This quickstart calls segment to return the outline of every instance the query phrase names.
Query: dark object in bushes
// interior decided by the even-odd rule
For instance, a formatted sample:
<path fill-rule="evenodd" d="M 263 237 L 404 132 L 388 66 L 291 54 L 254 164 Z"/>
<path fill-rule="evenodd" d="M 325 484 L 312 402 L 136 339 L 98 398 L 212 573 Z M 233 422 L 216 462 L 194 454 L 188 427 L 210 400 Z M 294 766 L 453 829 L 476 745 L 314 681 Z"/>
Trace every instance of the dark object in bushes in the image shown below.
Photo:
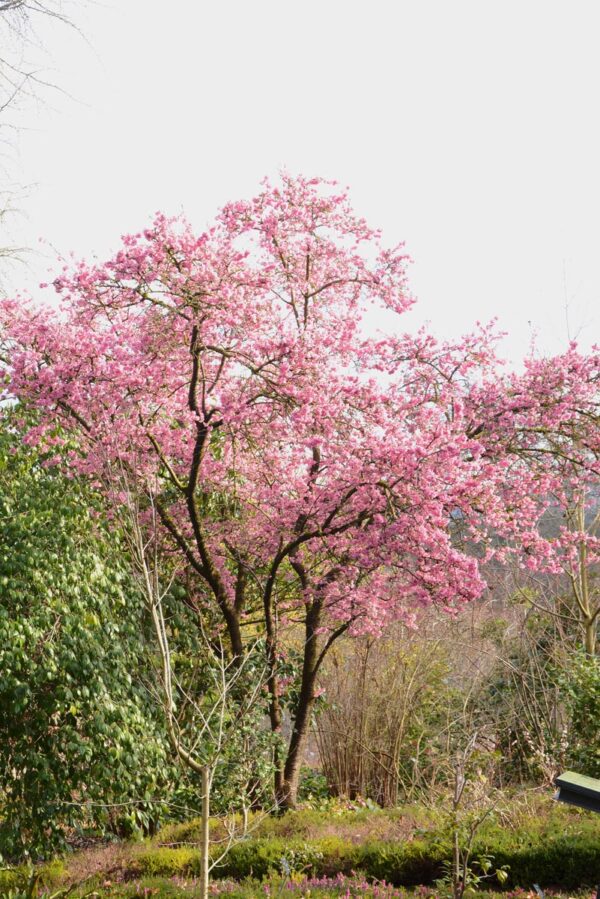
<path fill-rule="evenodd" d="M 600 780 L 576 773 L 571 771 L 567 771 L 555 779 L 555 784 L 560 788 L 554 798 L 558 801 L 596 812 L 600 812 Z"/>

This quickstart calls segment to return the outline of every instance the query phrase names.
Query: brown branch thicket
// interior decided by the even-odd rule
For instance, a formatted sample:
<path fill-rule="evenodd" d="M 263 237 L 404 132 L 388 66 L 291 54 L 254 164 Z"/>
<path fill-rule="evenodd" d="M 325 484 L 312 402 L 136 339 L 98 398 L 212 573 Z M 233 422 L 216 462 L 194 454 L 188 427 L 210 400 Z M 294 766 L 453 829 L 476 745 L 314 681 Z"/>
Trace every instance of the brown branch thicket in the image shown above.
<path fill-rule="evenodd" d="M 343 642 L 334 649 L 322 677 L 326 697 L 316 723 L 316 740 L 322 769 L 332 794 L 353 799 L 364 797 L 386 806 L 450 791 L 451 760 L 467 729 L 487 734 L 482 752 L 493 766 L 498 787 L 517 782 L 550 783 L 567 758 L 569 723 L 559 686 L 560 672 L 567 669 L 575 644 L 553 616 L 544 616 L 521 598 L 513 583 L 509 593 L 507 580 L 485 599 L 450 621 L 434 609 L 425 614 L 416 632 L 398 625 L 380 639 L 366 638 Z"/>
<path fill-rule="evenodd" d="M 433 776 L 431 746 L 426 738 L 434 722 L 441 733 L 446 719 L 449 694 L 447 679 L 451 670 L 442 641 L 434 634 L 429 622 L 423 621 L 419 632 L 414 632 L 400 625 L 394 627 L 384 637 L 359 639 L 341 644 L 333 650 L 323 675 L 326 703 L 317 720 L 316 739 L 323 771 L 333 794 L 350 798 L 367 797 L 385 806 L 392 806 L 415 785 L 413 776 Z"/>

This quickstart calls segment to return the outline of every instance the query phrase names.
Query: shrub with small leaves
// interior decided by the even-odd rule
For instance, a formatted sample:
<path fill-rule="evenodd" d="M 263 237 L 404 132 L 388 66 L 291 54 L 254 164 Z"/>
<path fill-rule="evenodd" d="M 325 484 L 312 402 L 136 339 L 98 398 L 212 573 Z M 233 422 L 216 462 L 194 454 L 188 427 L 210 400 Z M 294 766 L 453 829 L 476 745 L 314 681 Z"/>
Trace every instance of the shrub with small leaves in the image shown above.
<path fill-rule="evenodd" d="M 38 857 L 63 843 L 65 829 L 82 823 L 104 828 L 128 813 L 131 826 L 145 826 L 156 813 L 155 796 L 164 794 L 168 770 L 167 757 L 153 705 L 136 671 L 143 669 L 148 649 L 143 636 L 143 608 L 129 578 L 114 526 L 106 524 L 98 497 L 78 480 L 62 477 L 43 454 L 22 442 L 22 420 L 26 414 L 20 407 L 5 409 L 0 420 L 0 694 L 0 852 L 7 858 Z"/>

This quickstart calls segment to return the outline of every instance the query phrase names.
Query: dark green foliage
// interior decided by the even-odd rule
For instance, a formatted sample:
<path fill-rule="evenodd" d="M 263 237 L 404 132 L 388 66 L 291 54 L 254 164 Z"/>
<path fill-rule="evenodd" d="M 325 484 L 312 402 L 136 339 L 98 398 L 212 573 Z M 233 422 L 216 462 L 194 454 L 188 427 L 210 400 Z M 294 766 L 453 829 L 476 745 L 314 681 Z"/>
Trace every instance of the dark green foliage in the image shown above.
<path fill-rule="evenodd" d="M 600 846 L 598 822 L 589 816 L 582 818 L 578 826 L 563 828 L 556 822 L 549 826 L 531 824 L 528 828 L 514 832 L 498 826 L 489 829 L 476 840 L 474 856 L 480 858 L 487 853 L 493 857 L 494 867 L 509 866 L 507 886 L 527 886 L 535 882 L 543 886 L 558 886 L 564 889 L 576 889 L 583 886 L 592 886 L 600 881 Z"/>
<path fill-rule="evenodd" d="M 502 754 L 496 777 L 502 783 L 547 782 L 552 773 L 564 765 L 564 739 L 568 725 L 565 718 L 559 682 L 561 670 L 570 647 L 558 630 L 555 619 L 540 614 L 535 610 L 528 610 L 518 633 L 503 627 L 503 618 L 489 619 L 482 630 L 482 636 L 493 642 L 498 654 L 496 662 L 471 702 L 472 716 L 481 725 L 485 721 L 494 734 L 497 747 Z"/>
<path fill-rule="evenodd" d="M 308 802 L 314 804 L 325 802 L 330 798 L 329 786 L 326 777 L 322 772 L 304 765 L 301 771 L 298 793 L 298 801 L 301 803 Z"/>
<path fill-rule="evenodd" d="M 233 846 L 218 871 L 218 876 L 239 879 L 251 878 L 264 879 L 271 873 L 300 872 L 316 876 L 325 872 L 325 856 L 332 862 L 332 843 L 338 843 L 334 857 L 343 865 L 352 847 L 339 841 L 323 841 L 309 843 L 299 840 L 288 841 L 276 838 L 240 842 Z"/>
<path fill-rule="evenodd" d="M 562 675 L 560 683 L 563 697 L 571 718 L 570 739 L 568 750 L 568 765 L 583 774 L 594 777 L 600 777 L 600 660 L 598 656 L 591 657 L 580 651 L 572 656 Z"/>
<path fill-rule="evenodd" d="M 144 669 L 146 648 L 142 635 L 142 605 L 128 578 L 116 538 L 103 522 L 97 497 L 87 488 L 44 465 L 39 453 L 21 442 L 15 411 L 5 411 L 0 427 L 0 851 L 7 857 L 37 856 L 62 842 L 66 828 L 83 822 L 104 826 L 121 818 L 126 828 L 146 823 L 155 815 L 153 804 L 166 771 L 165 752 L 153 714 L 153 706 L 137 672 Z M 103 803 L 116 803 L 114 809 L 103 809 Z"/>
<path fill-rule="evenodd" d="M 357 861 L 356 868 L 370 877 L 386 881 L 398 885 L 431 884 L 441 876 L 444 864 L 450 857 L 450 843 L 445 844 L 435 839 L 419 839 L 401 843 L 375 843 L 367 844 L 361 848 Z"/>

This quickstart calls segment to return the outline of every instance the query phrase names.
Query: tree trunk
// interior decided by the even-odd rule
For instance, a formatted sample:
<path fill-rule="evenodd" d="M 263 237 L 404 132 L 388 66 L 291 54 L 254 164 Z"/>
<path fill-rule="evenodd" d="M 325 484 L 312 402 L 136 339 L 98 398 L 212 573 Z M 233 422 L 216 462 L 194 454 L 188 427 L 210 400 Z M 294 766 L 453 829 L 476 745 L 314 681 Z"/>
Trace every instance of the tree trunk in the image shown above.
<path fill-rule="evenodd" d="M 209 877 L 209 830 L 210 808 L 210 770 L 208 766 L 204 766 L 202 770 L 201 782 L 202 796 L 201 827 L 200 850 L 201 857 L 200 862 L 200 870 L 199 893 L 200 899 L 208 899 Z"/>
<path fill-rule="evenodd" d="M 286 759 L 278 799 L 280 807 L 284 809 L 294 808 L 296 804 L 300 772 L 310 724 L 311 715 L 315 698 L 314 691 L 317 673 L 318 651 L 318 638 L 317 631 L 320 623 L 321 611 L 321 604 L 316 601 L 309 608 L 306 615 L 304 653 L 301 688 L 294 716 L 293 728 Z"/>
<path fill-rule="evenodd" d="M 596 652 L 597 630 L 596 618 L 589 618 L 584 621 L 585 639 L 585 650 L 587 655 L 594 656 Z"/>
<path fill-rule="evenodd" d="M 315 698 L 311 696 L 310 700 L 304 701 L 301 696 L 298 705 L 298 709 L 290 742 L 284 768 L 280 782 L 281 786 L 278 794 L 279 804 L 282 809 L 291 809 L 296 807 L 300 773 L 303 760 L 309 728 L 311 714 Z"/>

